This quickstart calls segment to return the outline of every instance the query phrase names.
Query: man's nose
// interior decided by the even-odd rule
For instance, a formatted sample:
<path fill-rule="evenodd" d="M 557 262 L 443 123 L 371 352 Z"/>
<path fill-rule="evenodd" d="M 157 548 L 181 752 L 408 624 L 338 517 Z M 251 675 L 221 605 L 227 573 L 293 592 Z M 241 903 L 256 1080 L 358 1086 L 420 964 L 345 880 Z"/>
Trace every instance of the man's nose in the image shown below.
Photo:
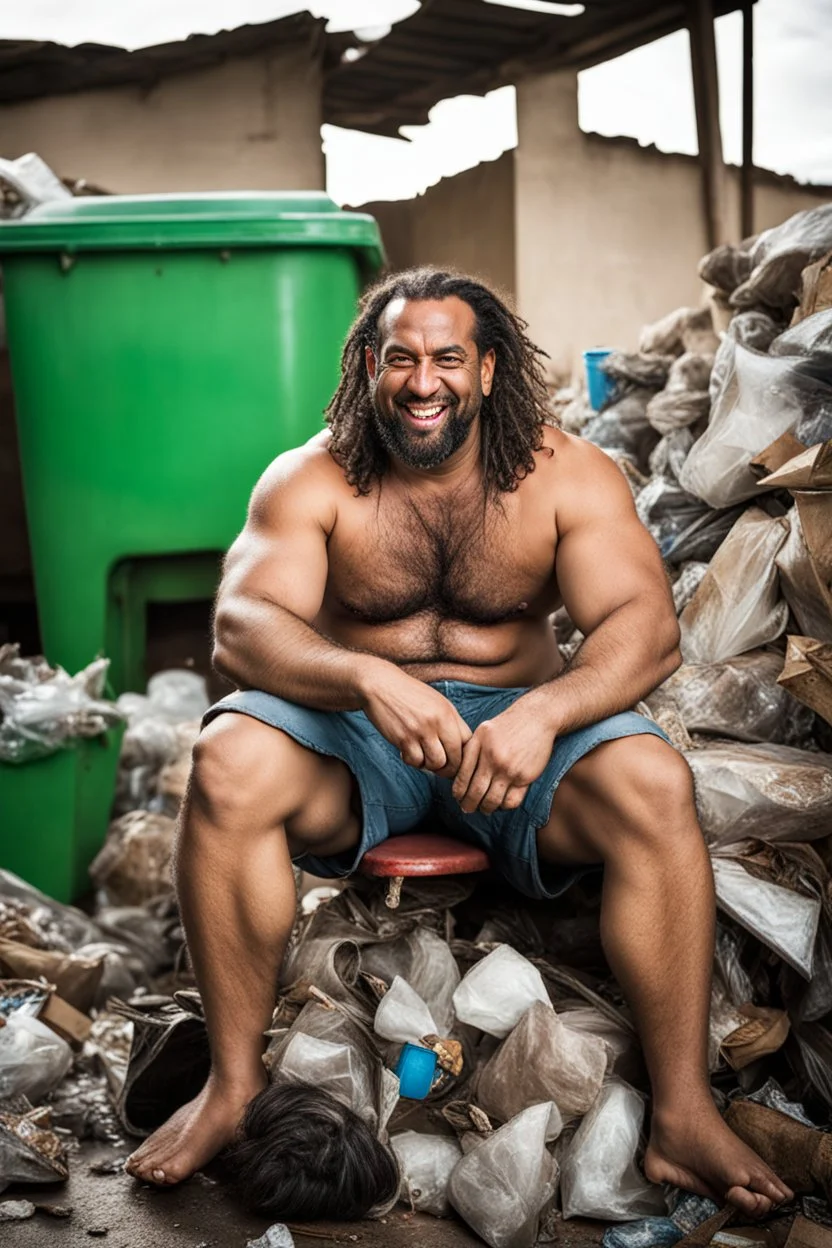
<path fill-rule="evenodd" d="M 420 398 L 428 398 L 435 393 L 439 385 L 438 373 L 432 360 L 428 358 L 420 360 L 408 379 L 408 385 L 414 395 Z"/>

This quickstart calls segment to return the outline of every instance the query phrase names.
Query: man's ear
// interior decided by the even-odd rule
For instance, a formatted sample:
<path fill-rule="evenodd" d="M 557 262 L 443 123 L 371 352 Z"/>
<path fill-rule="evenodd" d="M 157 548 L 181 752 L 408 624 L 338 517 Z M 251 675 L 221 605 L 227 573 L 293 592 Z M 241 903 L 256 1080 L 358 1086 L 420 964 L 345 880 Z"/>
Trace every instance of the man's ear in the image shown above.
<path fill-rule="evenodd" d="M 484 395 L 489 395 L 491 392 L 496 361 L 496 357 L 493 348 L 489 348 L 483 355 L 480 362 L 481 376 L 481 387 Z"/>
<path fill-rule="evenodd" d="M 374 350 L 368 345 L 365 349 L 365 361 L 368 375 L 371 381 L 375 381 L 377 369 L 377 360 Z"/>

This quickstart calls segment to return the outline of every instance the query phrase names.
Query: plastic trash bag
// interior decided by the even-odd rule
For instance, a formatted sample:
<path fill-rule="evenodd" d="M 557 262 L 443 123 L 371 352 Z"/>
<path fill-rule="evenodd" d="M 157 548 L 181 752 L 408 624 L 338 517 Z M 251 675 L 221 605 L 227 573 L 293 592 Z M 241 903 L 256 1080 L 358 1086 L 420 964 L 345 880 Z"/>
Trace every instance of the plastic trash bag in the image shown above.
<path fill-rule="evenodd" d="M 396 975 L 390 988 L 378 1005 L 373 1025 L 376 1034 L 391 1042 L 419 1044 L 424 1036 L 436 1033 L 436 1024 L 425 1003 L 404 979 Z"/>
<path fill-rule="evenodd" d="M 172 724 L 188 721 L 200 721 L 210 704 L 205 679 L 196 672 L 186 669 L 168 669 L 155 674 L 149 679 L 146 694 L 125 693 L 118 700 L 118 705 L 132 722 L 144 717 L 159 717 Z"/>
<path fill-rule="evenodd" d="M 688 561 L 709 561 L 714 555 L 744 511 L 744 505 L 740 504 L 736 507 L 719 510 L 708 510 L 681 532 L 664 554 L 665 561 L 673 565 L 678 565 Z"/>
<path fill-rule="evenodd" d="M 711 402 L 715 402 L 727 374 L 733 365 L 734 354 L 730 342 L 736 342 L 764 354 L 780 332 L 780 328 L 774 319 L 761 311 L 738 312 L 732 319 L 716 353 L 710 378 L 709 387 Z"/>
<path fill-rule="evenodd" d="M 436 1025 L 434 1030 L 441 1036 L 449 1035 L 454 1024 L 453 994 L 461 978 L 456 961 L 446 940 L 428 928 L 418 927 L 395 941 L 362 947 L 360 959 L 361 969 L 391 984 L 397 974 L 409 984 L 426 1005 Z"/>
<path fill-rule="evenodd" d="M 54 1088 L 67 1073 L 72 1063 L 72 1053 L 69 1045 L 41 1021 L 21 1012 L 16 1012 L 7 1018 L 4 1026 L 0 1027 L 0 1101 L 23 1094 L 35 1103 Z"/>
<path fill-rule="evenodd" d="M 167 816 L 136 809 L 120 817 L 109 824 L 104 845 L 89 867 L 90 876 L 96 887 L 103 889 L 109 905 L 140 905 L 161 895 L 172 892 L 171 863 L 176 826 L 175 821 Z"/>
<path fill-rule="evenodd" d="M 464 1154 L 455 1137 L 423 1134 L 410 1130 L 391 1136 L 390 1145 L 397 1158 L 402 1176 L 402 1183 L 399 1199 L 408 1202 L 413 1209 L 440 1217 L 448 1215 L 451 1211 L 448 1189 L 451 1173 Z"/>
<path fill-rule="evenodd" d="M 500 1039 L 507 1035 L 536 1000 L 552 1010 L 551 1002 L 540 973 L 530 962 L 510 946 L 502 944 L 469 970 L 454 993 L 453 1002 L 457 1019 Z"/>
<path fill-rule="evenodd" d="M 774 842 L 805 842 L 828 836 L 832 817 L 832 755 L 772 744 L 720 743 L 688 752 L 687 760 L 693 772 L 698 815 L 706 840 L 712 848 L 720 848 L 750 839 Z"/>
<path fill-rule="evenodd" d="M 804 534 L 800 501 L 786 517 L 789 527 L 788 535 L 776 558 L 782 592 L 798 623 L 802 634 L 821 642 L 832 642 L 832 588 L 824 580 L 823 573 L 810 553 Z M 832 534 L 832 491 L 828 503 L 830 517 L 828 528 Z"/>
<path fill-rule="evenodd" d="M 85 914 L 74 907 L 57 902 L 10 871 L 0 868 L 0 900 L 6 899 L 22 905 L 27 923 L 40 947 L 65 952 L 76 950 L 81 946 L 101 939 L 101 929 Z"/>
<path fill-rule="evenodd" d="M 647 698 L 647 705 L 654 716 L 665 708 L 678 711 L 687 731 L 705 733 L 751 743 L 767 742 L 795 746 L 807 744 L 811 738 L 814 717 L 811 711 L 795 699 L 777 682 L 782 669 L 782 656 L 776 651 L 755 650 L 715 663 L 684 663 Z"/>
<path fill-rule="evenodd" d="M 751 875 L 738 861 L 723 856 L 712 859 L 718 906 L 786 961 L 806 979 L 811 978 L 814 946 L 820 915 L 820 902 Z"/>
<path fill-rule="evenodd" d="M 42 659 L 22 659 L 19 654 L 19 645 L 0 645 L 0 762 L 21 763 L 46 756 L 78 739 L 96 737 L 123 723 L 123 716 L 115 704 L 104 699 L 103 695 L 109 661 L 99 658 L 72 677 L 60 667 L 52 668 Z"/>
<path fill-rule="evenodd" d="M 747 266 L 747 275 L 743 275 L 731 295 L 731 305 L 740 309 L 762 304 L 775 308 L 790 309 L 797 301 L 802 270 L 832 248 L 832 204 L 824 204 L 815 208 L 799 212 L 777 226 L 764 231 L 754 239 L 740 245 L 738 250 L 748 256 L 737 268 L 741 275 Z"/>
<path fill-rule="evenodd" d="M 707 417 L 710 409 L 709 382 L 714 356 L 685 351 L 673 364 L 669 371 L 666 388 L 649 401 L 646 413 L 649 423 L 662 435 L 689 426 Z"/>
<path fill-rule="evenodd" d="M 664 477 L 678 483 L 679 474 L 682 466 L 695 440 L 693 432 L 687 427 L 673 430 L 662 437 L 649 457 L 648 465 L 651 475 Z"/>
<path fill-rule="evenodd" d="M 698 499 L 688 493 L 675 481 L 663 476 L 654 476 L 636 498 L 636 512 L 663 552 L 696 520 L 706 515 L 709 509 Z"/>
<path fill-rule="evenodd" d="M 612 1221 L 625 1221 L 666 1213 L 666 1206 L 661 1188 L 648 1183 L 638 1169 L 636 1160 L 645 1108 L 643 1097 L 633 1087 L 613 1077 L 603 1088 L 593 1107 L 582 1121 L 562 1161 L 561 1176 L 561 1192 L 564 1218 L 581 1217 L 599 1218 Z"/>
<path fill-rule="evenodd" d="M 567 1015 L 561 1017 L 551 1008 L 536 1001 L 526 1012 L 484 1067 L 476 1086 L 476 1101 L 490 1116 L 506 1122 L 531 1105 L 552 1100 L 564 1121 L 586 1113 L 599 1093 L 607 1066 L 608 1048 L 601 1037 L 569 1028 Z"/>
<path fill-rule="evenodd" d="M 668 376 L 674 361 L 673 354 L 638 352 L 632 353 L 618 350 L 612 352 L 600 362 L 600 367 L 603 372 L 618 382 L 628 383 L 660 390 L 666 385 Z"/>
<path fill-rule="evenodd" d="M 672 591 L 674 607 L 678 617 L 694 596 L 708 569 L 708 564 L 703 561 L 690 561 L 683 564 L 679 575 L 672 585 Z"/>
<path fill-rule="evenodd" d="M 14 1182 L 31 1183 L 53 1183 L 68 1179 L 68 1171 L 65 1145 L 52 1129 L 49 1111 L 42 1107 L 33 1109 L 28 1107 L 23 1111 L 0 1109 L 0 1192 Z"/>
<path fill-rule="evenodd" d="M 687 663 L 715 663 L 775 641 L 785 629 L 789 611 L 787 604 L 781 599 L 775 559 L 788 535 L 788 527 L 781 518 L 770 517 L 758 507 L 750 507 L 737 522 L 715 555 L 702 582 L 680 617 L 682 655 Z"/>
<path fill-rule="evenodd" d="M 531 1248 L 537 1241 L 541 1212 L 554 1194 L 557 1177 L 557 1164 L 545 1147 L 552 1106 L 545 1103 L 531 1107 L 479 1143 L 459 1161 L 451 1176 L 448 1191 L 451 1204 L 475 1232 L 492 1248 Z"/>
<path fill-rule="evenodd" d="M 832 392 L 827 353 L 816 360 L 804 356 L 775 354 L 780 340 L 772 342 L 769 354 L 761 354 L 727 336 L 721 347 L 718 362 L 722 383 L 714 399 L 707 430 L 690 451 L 681 474 L 681 485 L 715 508 L 728 506 L 754 496 L 758 491 L 757 481 L 748 464 L 785 432 L 790 432 L 806 446 L 832 437 Z M 787 335 L 782 335 L 784 348 L 789 346 Z M 819 312 L 811 321 L 825 316 Z"/>
<path fill-rule="evenodd" d="M 686 351 L 712 352 L 716 350 L 717 340 L 714 330 L 711 310 L 708 306 L 699 308 L 681 307 L 669 313 L 658 321 L 643 328 L 639 340 L 639 351 L 643 353 L 664 353 L 672 355 L 679 355 Z"/>
<path fill-rule="evenodd" d="M 640 470 L 645 470 L 650 453 L 658 440 L 658 436 L 647 420 L 647 404 L 655 391 L 644 386 L 631 386 L 620 393 L 584 426 L 582 435 L 585 439 L 604 449 L 619 449 L 631 456 Z"/>

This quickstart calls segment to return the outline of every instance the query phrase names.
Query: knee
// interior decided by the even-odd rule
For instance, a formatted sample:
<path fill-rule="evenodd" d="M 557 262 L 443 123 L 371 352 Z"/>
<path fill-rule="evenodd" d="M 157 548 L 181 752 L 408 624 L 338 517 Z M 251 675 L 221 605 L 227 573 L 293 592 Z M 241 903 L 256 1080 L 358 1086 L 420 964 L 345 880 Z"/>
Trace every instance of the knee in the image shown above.
<path fill-rule="evenodd" d="M 612 824 L 618 831 L 649 838 L 655 836 L 667 841 L 668 836 L 688 834 L 692 830 L 699 836 L 696 820 L 692 774 L 684 758 L 671 746 L 657 737 L 640 735 L 608 743 L 609 756 L 601 773 L 602 801 L 613 813 Z"/>
<path fill-rule="evenodd" d="M 269 803 L 269 792 L 274 789 L 275 774 L 279 769 L 282 733 L 245 714 L 222 714 L 203 730 L 194 746 L 190 786 L 190 799 L 213 817 L 220 819 L 251 808 L 263 810 Z"/>

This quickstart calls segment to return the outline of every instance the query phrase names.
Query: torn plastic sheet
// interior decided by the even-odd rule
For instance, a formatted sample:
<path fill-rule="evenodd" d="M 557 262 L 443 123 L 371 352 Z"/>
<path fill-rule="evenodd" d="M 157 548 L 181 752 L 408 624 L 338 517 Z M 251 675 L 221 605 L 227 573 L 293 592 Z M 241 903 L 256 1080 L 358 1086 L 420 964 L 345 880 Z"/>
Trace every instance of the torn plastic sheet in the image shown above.
<path fill-rule="evenodd" d="M 759 508 L 751 507 L 741 516 L 715 555 L 696 593 L 680 617 L 682 655 L 687 663 L 717 662 L 765 645 L 777 639 L 785 630 L 789 607 L 780 597 L 776 558 L 788 535 L 788 527 L 782 518 L 772 518 Z"/>
<path fill-rule="evenodd" d="M 690 751 L 686 757 L 694 776 L 697 810 L 706 840 L 712 848 L 722 848 L 750 839 L 774 842 L 804 842 L 827 836 L 832 822 L 832 756 L 779 745 L 715 742 L 710 745 Z"/>
<path fill-rule="evenodd" d="M 450 1178 L 449 1195 L 451 1203 L 469 1225 L 492 1248 L 531 1248 L 537 1241 L 541 1211 L 555 1193 L 557 1174 L 556 1162 L 546 1148 L 552 1105 L 544 1103 L 529 1108 L 480 1142 L 457 1164 Z"/>
<path fill-rule="evenodd" d="M 698 732 L 749 742 L 771 742 L 795 746 L 806 744 L 810 740 L 814 720 L 810 711 L 799 703 L 778 681 L 782 666 L 782 656 L 776 651 L 754 650 L 716 663 L 685 663 L 648 697 L 647 704 L 653 714 L 668 708 L 678 711 L 688 732 Z"/>
<path fill-rule="evenodd" d="M 809 979 L 812 973 L 814 944 L 820 917 L 820 902 L 769 882 L 754 877 L 735 859 L 715 856 L 712 860 L 717 900 L 723 910 L 787 962 L 805 978 Z"/>

